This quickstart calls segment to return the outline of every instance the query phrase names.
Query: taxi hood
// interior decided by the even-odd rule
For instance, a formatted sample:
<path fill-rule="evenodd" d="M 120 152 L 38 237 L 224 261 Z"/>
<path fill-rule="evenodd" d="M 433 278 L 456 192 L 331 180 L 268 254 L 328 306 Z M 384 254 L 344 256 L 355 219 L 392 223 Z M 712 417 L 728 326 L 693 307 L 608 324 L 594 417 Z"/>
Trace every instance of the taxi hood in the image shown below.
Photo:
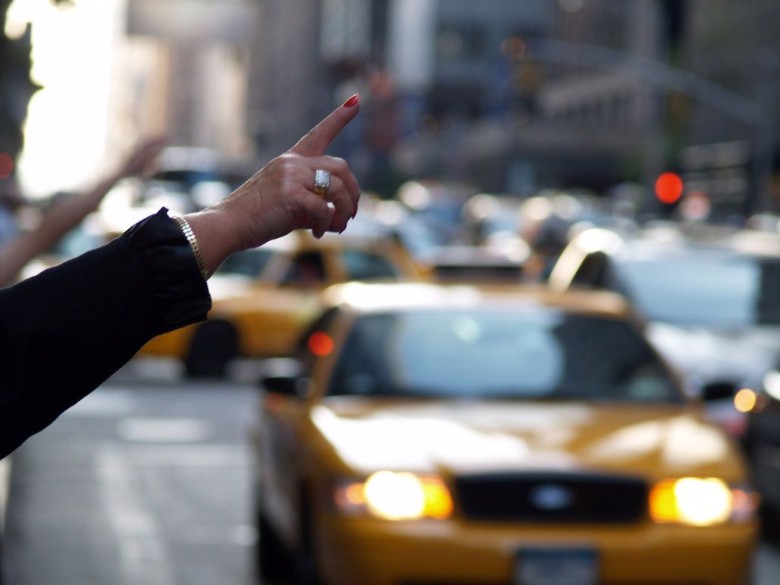
<path fill-rule="evenodd" d="M 684 475 L 717 476 L 738 481 L 744 480 L 745 469 L 737 450 L 723 432 L 707 422 L 690 406 L 631 404 L 544 403 L 515 401 L 390 401 L 366 403 L 365 398 L 331 397 L 311 410 L 313 426 L 341 462 L 357 474 L 365 474 L 382 469 L 455 474 L 500 471 L 544 470 L 616 472 L 653 478 Z"/>

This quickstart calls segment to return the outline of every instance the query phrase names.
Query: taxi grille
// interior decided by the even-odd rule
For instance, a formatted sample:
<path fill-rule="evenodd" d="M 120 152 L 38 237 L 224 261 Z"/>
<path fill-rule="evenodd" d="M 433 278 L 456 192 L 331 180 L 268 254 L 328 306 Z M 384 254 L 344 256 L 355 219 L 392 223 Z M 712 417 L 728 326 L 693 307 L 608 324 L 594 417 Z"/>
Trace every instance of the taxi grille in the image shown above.
<path fill-rule="evenodd" d="M 532 523 L 613 523 L 626 524 L 636 522 L 645 517 L 649 490 L 644 482 L 638 479 L 619 476 L 587 474 L 543 473 L 525 474 L 513 473 L 509 474 L 483 474 L 458 477 L 455 482 L 455 492 L 463 516 L 472 520 L 525 522 Z"/>

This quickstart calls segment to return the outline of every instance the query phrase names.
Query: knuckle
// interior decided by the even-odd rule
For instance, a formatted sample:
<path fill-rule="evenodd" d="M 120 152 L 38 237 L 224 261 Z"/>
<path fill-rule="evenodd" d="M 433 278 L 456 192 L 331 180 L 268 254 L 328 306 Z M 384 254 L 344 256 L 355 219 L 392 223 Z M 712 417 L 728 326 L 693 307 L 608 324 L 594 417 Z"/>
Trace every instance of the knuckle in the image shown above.
<path fill-rule="evenodd" d="M 288 167 L 293 164 L 299 157 L 293 153 L 288 152 L 278 156 L 275 160 L 280 166 L 284 167 Z"/>
<path fill-rule="evenodd" d="M 338 157 L 331 157 L 332 161 L 336 168 L 340 171 L 346 170 L 348 168 L 348 164 L 344 158 Z"/>

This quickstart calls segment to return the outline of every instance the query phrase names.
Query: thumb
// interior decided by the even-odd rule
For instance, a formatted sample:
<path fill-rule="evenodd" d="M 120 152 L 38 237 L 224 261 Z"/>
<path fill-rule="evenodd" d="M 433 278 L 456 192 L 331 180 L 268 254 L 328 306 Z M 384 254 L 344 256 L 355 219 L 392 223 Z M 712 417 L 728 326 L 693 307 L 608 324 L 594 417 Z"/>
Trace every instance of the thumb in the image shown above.
<path fill-rule="evenodd" d="M 305 156 L 320 156 L 324 154 L 332 141 L 338 134 L 357 114 L 359 110 L 359 97 L 356 93 L 332 112 L 315 126 L 292 147 L 289 151 Z"/>

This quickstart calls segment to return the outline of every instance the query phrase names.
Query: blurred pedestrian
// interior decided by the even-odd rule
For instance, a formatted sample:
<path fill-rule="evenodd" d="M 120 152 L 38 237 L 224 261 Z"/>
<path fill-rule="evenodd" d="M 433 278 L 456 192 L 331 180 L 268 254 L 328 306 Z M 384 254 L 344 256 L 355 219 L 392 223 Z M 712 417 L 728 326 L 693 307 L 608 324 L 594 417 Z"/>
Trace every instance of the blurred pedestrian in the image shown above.
<path fill-rule="evenodd" d="M 22 195 L 15 175 L 12 174 L 8 176 L 0 179 L 0 246 L 16 237 L 20 232 L 17 219 L 17 211 L 28 203 Z"/>
<path fill-rule="evenodd" d="M 17 278 L 20 271 L 27 263 L 49 249 L 65 235 L 79 225 L 89 213 L 97 209 L 103 199 L 117 183 L 123 179 L 145 174 L 153 168 L 165 143 L 164 138 L 156 137 L 144 141 L 130 153 L 117 170 L 85 192 L 79 194 L 65 195 L 54 198 L 51 203 L 38 212 L 34 227 L 19 227 L 17 217 L 23 207 L 31 207 L 28 201 L 21 195 L 14 177 L 5 180 L 4 184 L 0 185 L 0 195 L 5 195 L 2 199 L 6 204 L 7 214 L 4 219 L 0 219 L 0 228 L 4 222 L 7 237 L 3 238 L 3 231 L 0 229 L 0 287 L 9 285 Z"/>
<path fill-rule="evenodd" d="M 0 458 L 10 453 L 27 438 L 52 423 L 61 413 L 83 398 L 129 360 L 151 337 L 206 318 L 211 302 L 206 279 L 229 256 L 238 251 L 256 247 L 297 229 L 310 229 L 318 239 L 326 232 L 342 232 L 356 215 L 361 189 L 345 160 L 324 154 L 332 140 L 358 114 L 358 96 L 354 95 L 325 118 L 290 149 L 271 161 L 219 203 L 181 217 L 171 217 L 164 208 L 143 220 L 112 241 L 0 291 Z"/>

